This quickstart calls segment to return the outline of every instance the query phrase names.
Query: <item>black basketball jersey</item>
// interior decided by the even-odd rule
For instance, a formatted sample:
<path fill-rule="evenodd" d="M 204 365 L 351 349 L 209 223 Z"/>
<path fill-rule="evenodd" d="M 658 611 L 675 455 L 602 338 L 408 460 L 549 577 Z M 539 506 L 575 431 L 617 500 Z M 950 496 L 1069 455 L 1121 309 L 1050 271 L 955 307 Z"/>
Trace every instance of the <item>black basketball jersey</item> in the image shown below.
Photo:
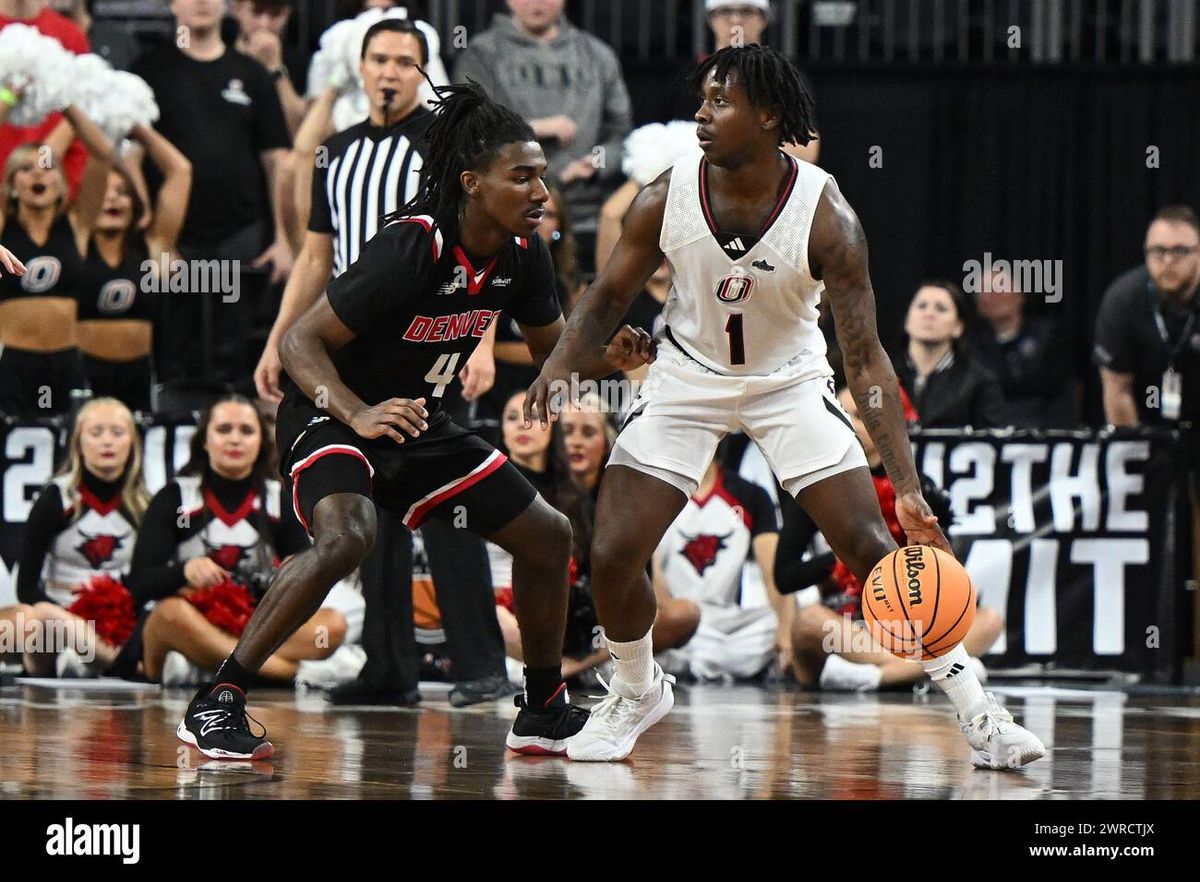
<path fill-rule="evenodd" d="M 115 267 L 109 266 L 96 249 L 93 242 L 89 240 L 87 253 L 83 263 L 83 282 L 79 292 L 78 321 L 130 319 L 148 321 L 153 321 L 151 294 L 142 291 L 140 284 L 145 274 L 141 267 L 143 261 L 128 248 L 121 263 Z"/>
<path fill-rule="evenodd" d="M 65 215 L 54 221 L 44 245 L 37 245 L 15 217 L 9 217 L 0 240 L 0 244 L 9 249 L 26 267 L 26 272 L 21 278 L 8 273 L 0 274 L 0 301 L 31 297 L 78 297 L 82 284 L 83 262 L 78 253 L 73 229 Z"/>
<path fill-rule="evenodd" d="M 337 317 L 359 336 L 331 356 L 342 381 L 369 406 L 393 397 L 426 398 L 426 409 L 432 414 L 440 408 L 440 399 L 502 309 L 525 326 L 546 326 L 562 315 L 555 292 L 555 273 L 550 253 L 539 237 L 511 238 L 499 254 L 485 259 L 469 256 L 453 236 L 443 232 L 428 215 L 395 220 L 364 246 L 361 258 L 328 286 L 327 297 Z M 300 394 L 289 382 L 289 394 Z"/>

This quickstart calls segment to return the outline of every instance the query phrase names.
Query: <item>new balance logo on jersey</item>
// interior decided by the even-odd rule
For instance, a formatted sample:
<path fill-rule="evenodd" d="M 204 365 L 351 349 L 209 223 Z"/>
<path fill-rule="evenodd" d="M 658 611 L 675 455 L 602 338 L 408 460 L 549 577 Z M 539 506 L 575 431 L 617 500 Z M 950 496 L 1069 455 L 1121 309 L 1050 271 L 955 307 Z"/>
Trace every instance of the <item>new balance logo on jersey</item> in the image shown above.
<path fill-rule="evenodd" d="M 775 268 L 764 259 L 760 259 L 752 262 L 752 267 L 759 269 L 765 272 L 774 272 Z"/>
<path fill-rule="evenodd" d="M 319 423 L 329 420 L 331 418 L 328 416 L 317 416 L 310 419 L 306 427 L 311 427 Z"/>
<path fill-rule="evenodd" d="M 727 251 L 742 253 L 748 249 L 744 246 L 740 237 L 736 237 L 724 246 Z"/>
<path fill-rule="evenodd" d="M 451 295 L 461 287 L 456 281 L 451 281 L 442 284 L 435 293 L 439 296 L 444 296 Z"/>

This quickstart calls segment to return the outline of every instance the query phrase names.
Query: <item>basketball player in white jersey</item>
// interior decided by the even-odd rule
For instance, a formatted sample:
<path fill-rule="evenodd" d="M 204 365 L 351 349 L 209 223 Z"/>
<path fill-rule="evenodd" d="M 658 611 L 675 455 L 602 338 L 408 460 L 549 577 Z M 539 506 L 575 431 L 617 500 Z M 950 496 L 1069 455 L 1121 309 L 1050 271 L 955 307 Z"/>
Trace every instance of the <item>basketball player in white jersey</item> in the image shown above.
<path fill-rule="evenodd" d="M 919 488 L 892 366 L 878 340 L 866 242 L 860 223 L 830 175 L 781 151 L 780 144 L 809 142 L 812 102 L 795 68 L 779 52 L 756 44 L 722 49 L 697 67 L 691 82 L 702 102 L 696 116 L 700 151 L 679 162 L 640 192 L 625 219 L 623 234 L 603 272 L 577 306 L 560 340 L 527 395 L 525 419 L 548 420 L 573 372 L 607 342 L 629 305 L 665 255 L 674 282 L 663 314 L 666 326 L 649 374 L 627 417 L 601 482 L 592 552 L 594 603 L 617 669 L 606 696 L 567 747 L 571 759 L 609 761 L 627 757 L 639 735 L 666 714 L 673 703 L 671 680 L 653 660 L 650 634 L 657 608 L 644 568 L 663 534 L 698 484 L 722 436 L 741 429 L 758 445 L 781 484 L 809 512 L 837 555 L 861 579 L 896 546 L 881 516 L 865 455 L 834 393 L 816 306 L 824 290 L 833 310 L 849 387 L 896 489 L 898 518 L 910 541 L 951 550 Z M 977 767 L 1018 768 L 1044 755 L 1045 747 L 983 691 L 962 646 L 923 665 L 953 703 Z"/>

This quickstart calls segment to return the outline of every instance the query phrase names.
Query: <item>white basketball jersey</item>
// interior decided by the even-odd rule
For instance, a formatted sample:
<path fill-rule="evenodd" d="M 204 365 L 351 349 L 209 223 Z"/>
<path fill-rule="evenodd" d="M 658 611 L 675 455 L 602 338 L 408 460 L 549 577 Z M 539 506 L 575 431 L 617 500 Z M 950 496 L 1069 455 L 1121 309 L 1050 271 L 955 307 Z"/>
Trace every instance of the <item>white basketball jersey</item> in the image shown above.
<path fill-rule="evenodd" d="M 821 193 L 831 176 L 816 166 L 788 157 L 793 169 L 787 187 L 754 244 L 747 247 L 737 236 L 722 245 L 708 199 L 708 164 L 701 152 L 679 160 L 673 167 L 659 244 L 672 269 L 673 285 L 662 315 L 670 336 L 692 357 L 717 373 L 740 376 L 769 374 L 790 363 L 800 379 L 829 373 L 824 337 L 818 326 L 818 304 L 825 284 L 812 278 L 808 264 L 809 231 Z"/>

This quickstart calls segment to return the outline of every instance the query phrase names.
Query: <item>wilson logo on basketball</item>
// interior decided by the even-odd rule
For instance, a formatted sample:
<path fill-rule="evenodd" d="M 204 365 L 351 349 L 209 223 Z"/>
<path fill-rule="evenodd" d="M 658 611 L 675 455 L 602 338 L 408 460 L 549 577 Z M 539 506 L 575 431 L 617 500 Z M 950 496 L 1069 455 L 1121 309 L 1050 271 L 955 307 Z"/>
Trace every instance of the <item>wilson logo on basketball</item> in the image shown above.
<path fill-rule="evenodd" d="M 724 303 L 734 303 L 746 301 L 750 298 L 755 282 L 754 278 L 738 267 L 736 271 L 723 277 L 718 281 L 715 291 L 717 299 Z"/>
<path fill-rule="evenodd" d="M 920 574 L 926 566 L 923 559 L 923 550 L 919 547 L 905 547 L 904 552 L 904 566 L 910 605 L 917 605 L 921 603 L 921 587 Z"/>

